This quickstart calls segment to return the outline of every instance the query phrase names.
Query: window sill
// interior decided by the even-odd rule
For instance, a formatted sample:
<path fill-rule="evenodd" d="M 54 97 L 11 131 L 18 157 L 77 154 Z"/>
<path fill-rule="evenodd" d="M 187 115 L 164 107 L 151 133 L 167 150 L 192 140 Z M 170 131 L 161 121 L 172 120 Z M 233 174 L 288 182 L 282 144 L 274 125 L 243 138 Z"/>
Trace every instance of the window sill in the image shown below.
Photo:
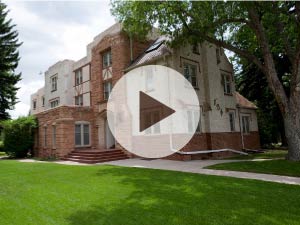
<path fill-rule="evenodd" d="M 233 96 L 233 94 L 231 93 L 224 93 L 225 96 Z"/>

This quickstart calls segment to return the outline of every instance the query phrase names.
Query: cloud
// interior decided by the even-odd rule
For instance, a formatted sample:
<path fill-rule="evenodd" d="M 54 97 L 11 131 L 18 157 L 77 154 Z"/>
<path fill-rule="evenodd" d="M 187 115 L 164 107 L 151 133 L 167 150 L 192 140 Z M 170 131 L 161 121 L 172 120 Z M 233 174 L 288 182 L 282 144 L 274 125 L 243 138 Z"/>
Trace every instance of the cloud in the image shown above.
<path fill-rule="evenodd" d="M 109 1 L 88 2 L 84 1 L 80 2 L 46 2 L 4 1 L 10 11 L 8 17 L 12 19 L 19 33 L 19 39 L 24 43 L 20 48 L 20 61 L 16 72 L 22 72 L 22 80 L 18 85 L 20 89 L 17 95 L 20 101 L 10 113 L 13 118 L 23 115 L 27 115 L 30 107 L 30 95 L 38 90 L 37 89 L 43 86 L 44 80 L 44 76 L 40 75 L 40 72 L 45 72 L 48 68 L 59 60 L 68 59 L 78 60 L 86 55 L 86 45 L 91 42 L 96 35 L 115 23 L 114 19 L 110 14 L 109 5 Z"/>

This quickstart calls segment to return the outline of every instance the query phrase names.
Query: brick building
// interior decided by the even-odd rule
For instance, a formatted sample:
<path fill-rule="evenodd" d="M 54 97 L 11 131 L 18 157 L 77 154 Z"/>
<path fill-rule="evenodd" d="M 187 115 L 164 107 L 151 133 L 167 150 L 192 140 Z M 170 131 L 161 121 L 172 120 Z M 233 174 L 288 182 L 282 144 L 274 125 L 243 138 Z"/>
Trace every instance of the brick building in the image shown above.
<path fill-rule="evenodd" d="M 61 61 L 50 67 L 45 74 L 45 87 L 31 96 L 31 113 L 37 116 L 39 123 L 39 127 L 36 133 L 35 154 L 40 157 L 54 156 L 63 159 L 67 154 L 73 161 L 92 162 L 105 161 L 105 159 L 118 159 L 132 156 L 124 150 L 115 150 L 121 148 L 115 140 L 108 127 L 106 116 L 106 103 L 110 92 L 115 83 L 127 72 L 137 67 L 145 65 L 162 65 L 170 67 L 182 73 L 193 85 L 199 97 L 201 108 L 199 128 L 190 142 L 180 152 L 168 157 L 174 159 L 188 159 L 212 157 L 224 157 L 230 154 L 226 149 L 240 150 L 245 149 L 255 149 L 260 147 L 255 105 L 235 91 L 233 69 L 222 49 L 206 43 L 193 46 L 187 44 L 172 50 L 166 43 L 166 39 L 152 32 L 144 42 L 131 39 L 123 32 L 120 24 L 116 24 L 94 38 L 93 42 L 87 46 L 87 56 L 76 62 L 69 60 Z M 192 154 L 193 150 L 198 154 Z M 200 153 L 201 149 L 205 154 Z"/>

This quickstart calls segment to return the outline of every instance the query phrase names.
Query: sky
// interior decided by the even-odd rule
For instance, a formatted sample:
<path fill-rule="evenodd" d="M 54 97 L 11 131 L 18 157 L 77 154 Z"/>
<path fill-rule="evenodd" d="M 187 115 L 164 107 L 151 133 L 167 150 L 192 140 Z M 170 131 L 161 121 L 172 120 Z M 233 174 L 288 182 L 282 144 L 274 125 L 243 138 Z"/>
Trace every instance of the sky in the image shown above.
<path fill-rule="evenodd" d="M 7 17 L 11 18 L 19 33 L 19 40 L 23 43 L 19 50 L 21 58 L 16 72 L 22 72 L 22 80 L 16 85 L 20 88 L 17 94 L 19 102 L 15 106 L 14 110 L 9 111 L 12 118 L 28 115 L 30 107 L 30 96 L 40 88 L 44 86 L 44 72 L 52 65 L 61 60 L 66 59 L 78 60 L 86 55 L 86 47 L 93 39 L 98 34 L 115 23 L 115 19 L 110 13 L 109 1 L 17 1 L 7 0 L 3 1 L 10 11 Z"/>

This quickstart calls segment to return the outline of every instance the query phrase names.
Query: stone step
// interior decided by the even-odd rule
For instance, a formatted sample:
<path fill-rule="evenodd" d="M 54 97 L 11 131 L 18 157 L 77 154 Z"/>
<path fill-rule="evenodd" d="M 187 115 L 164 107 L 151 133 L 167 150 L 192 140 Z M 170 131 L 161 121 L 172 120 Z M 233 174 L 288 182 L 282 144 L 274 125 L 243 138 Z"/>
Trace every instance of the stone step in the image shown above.
<path fill-rule="evenodd" d="M 109 155 L 75 155 L 71 154 L 67 155 L 68 158 L 81 159 L 97 159 L 108 158 L 112 158 L 120 156 L 126 156 L 125 154 L 117 153 Z"/>
<path fill-rule="evenodd" d="M 128 159 L 129 158 L 122 150 L 118 149 L 102 150 L 104 151 L 98 150 L 89 150 L 85 149 L 83 150 L 79 149 L 81 150 L 75 150 L 70 153 L 61 159 L 77 162 L 90 164 L 97 163 L 111 161 L 124 159 Z"/>
<path fill-rule="evenodd" d="M 111 161 L 127 159 L 129 157 L 125 156 L 117 156 L 119 157 L 115 157 L 103 159 L 83 159 L 77 158 L 79 159 L 70 158 L 66 157 L 62 159 L 65 160 L 76 162 L 90 164 L 106 162 Z"/>
<path fill-rule="evenodd" d="M 80 156 L 106 156 L 118 154 L 125 154 L 121 151 L 112 151 L 114 152 L 100 153 L 101 152 L 93 153 L 83 153 L 73 152 L 69 153 L 69 155 Z"/>

